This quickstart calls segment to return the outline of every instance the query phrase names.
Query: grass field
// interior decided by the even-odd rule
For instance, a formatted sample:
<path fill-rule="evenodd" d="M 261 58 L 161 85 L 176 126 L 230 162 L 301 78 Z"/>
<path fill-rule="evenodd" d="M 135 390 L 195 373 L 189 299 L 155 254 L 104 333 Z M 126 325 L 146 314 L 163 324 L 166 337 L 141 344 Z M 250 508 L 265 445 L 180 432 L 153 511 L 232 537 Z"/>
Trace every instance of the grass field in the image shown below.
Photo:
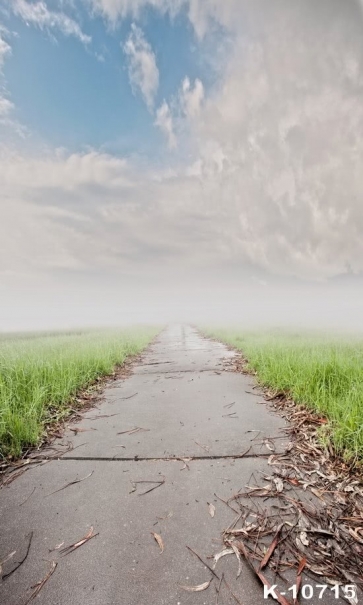
<path fill-rule="evenodd" d="M 53 334 L 0 335 L 0 457 L 20 455 L 24 447 L 35 445 L 39 442 L 45 423 L 52 419 L 57 420 L 67 415 L 72 398 L 81 389 L 92 383 L 98 377 L 110 374 L 116 365 L 122 364 L 128 356 L 140 352 L 160 330 L 150 327 L 138 327 L 122 330 L 85 331 Z"/>
<path fill-rule="evenodd" d="M 260 382 L 276 390 L 287 392 L 298 404 L 303 404 L 325 416 L 330 422 L 324 429 L 336 450 L 344 455 L 347 459 L 356 458 L 363 459 L 363 337 L 332 336 L 310 333 L 291 333 L 282 331 L 260 332 L 246 332 L 241 329 L 203 329 L 206 335 L 223 341 L 241 350 L 248 359 L 249 367 L 256 371 Z"/>

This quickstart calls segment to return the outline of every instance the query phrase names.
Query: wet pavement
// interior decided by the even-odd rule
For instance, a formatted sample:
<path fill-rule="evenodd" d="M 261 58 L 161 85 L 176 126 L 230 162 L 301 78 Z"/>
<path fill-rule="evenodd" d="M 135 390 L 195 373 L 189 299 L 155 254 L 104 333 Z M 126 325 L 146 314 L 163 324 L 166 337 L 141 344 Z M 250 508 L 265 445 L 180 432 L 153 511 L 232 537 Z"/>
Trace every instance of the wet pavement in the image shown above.
<path fill-rule="evenodd" d="M 219 498 L 225 500 L 268 471 L 267 458 L 271 453 L 267 437 L 273 438 L 277 450 L 283 450 L 286 443 L 283 431 L 286 422 L 264 405 L 257 404 L 264 397 L 255 391 L 252 377 L 227 371 L 225 366 L 235 354 L 221 344 L 203 339 L 193 327 L 177 325 L 167 328 L 144 354 L 129 378 L 110 383 L 97 406 L 84 414 L 82 421 L 72 426 L 83 430 L 76 435 L 69 428 L 56 446 L 60 449 L 71 440 L 75 448 L 58 459 L 31 469 L 0 492 L 0 562 L 16 549 L 16 555 L 4 565 L 3 574 L 7 573 L 25 555 L 31 531 L 33 535 L 28 556 L 19 569 L 0 584 L 0 604 L 5 605 L 25 605 L 35 584 L 45 577 L 53 561 L 57 561 L 57 567 L 34 601 L 40 605 L 211 605 L 217 602 L 216 579 L 205 592 L 187 593 L 178 585 L 199 585 L 211 579 L 211 573 L 186 547 L 192 548 L 211 564 L 210 557 L 223 549 L 221 534 L 236 516 Z M 217 565 L 218 576 L 225 572 L 235 597 L 224 587 L 219 596 L 219 605 L 229 605 L 238 601 L 244 605 L 266 604 L 261 586 L 246 566 L 237 581 L 237 558 L 225 557 Z M 86 535 L 91 526 L 98 535 L 70 554 L 62 557 L 55 546 L 72 544 Z M 152 533 L 161 535 L 164 547 L 162 552 Z M 210 516 L 209 504 L 215 507 L 215 517 Z M 66 484 L 79 479 L 83 480 L 62 489 Z M 341 602 L 329 597 L 324 603 Z"/>

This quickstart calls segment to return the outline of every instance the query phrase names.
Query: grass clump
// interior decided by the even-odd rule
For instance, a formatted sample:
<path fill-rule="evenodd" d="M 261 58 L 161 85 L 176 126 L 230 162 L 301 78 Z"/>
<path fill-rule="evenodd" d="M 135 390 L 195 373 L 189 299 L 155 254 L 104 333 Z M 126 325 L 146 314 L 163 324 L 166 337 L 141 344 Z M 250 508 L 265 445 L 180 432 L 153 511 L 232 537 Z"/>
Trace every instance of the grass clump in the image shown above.
<path fill-rule="evenodd" d="M 0 335 L 0 456 L 19 456 L 24 448 L 38 443 L 46 422 L 52 417 L 59 419 L 67 414 L 70 401 L 79 390 L 94 382 L 96 378 L 110 374 L 116 365 L 122 364 L 128 356 L 139 353 L 159 331 L 155 327 L 139 327 L 127 329 L 73 332 L 67 333 L 19 335 Z"/>
<path fill-rule="evenodd" d="M 277 391 L 282 391 L 291 396 L 296 403 L 305 405 L 327 418 L 330 424 L 324 429 L 336 451 L 340 453 L 347 459 L 363 459 L 363 338 L 343 336 L 330 336 L 314 333 L 299 334 L 282 331 L 260 332 L 246 332 L 230 329 L 210 329 L 204 331 L 208 336 L 217 338 L 241 350 L 247 358 L 249 367 L 256 372 L 261 383 Z"/>

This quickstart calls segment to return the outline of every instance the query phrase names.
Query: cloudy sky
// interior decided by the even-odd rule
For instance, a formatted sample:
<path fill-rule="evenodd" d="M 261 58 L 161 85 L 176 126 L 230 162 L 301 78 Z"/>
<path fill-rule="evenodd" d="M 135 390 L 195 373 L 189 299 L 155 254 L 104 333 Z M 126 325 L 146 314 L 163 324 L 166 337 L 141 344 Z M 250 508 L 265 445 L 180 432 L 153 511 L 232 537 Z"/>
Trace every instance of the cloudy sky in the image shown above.
<path fill-rule="evenodd" d="M 279 321 L 287 315 L 337 322 L 360 313 L 363 288 L 363 3 L 355 0 L 79 0 L 0 0 L 0 330 L 161 319 L 198 319 L 216 315 L 249 321 L 255 314 Z"/>

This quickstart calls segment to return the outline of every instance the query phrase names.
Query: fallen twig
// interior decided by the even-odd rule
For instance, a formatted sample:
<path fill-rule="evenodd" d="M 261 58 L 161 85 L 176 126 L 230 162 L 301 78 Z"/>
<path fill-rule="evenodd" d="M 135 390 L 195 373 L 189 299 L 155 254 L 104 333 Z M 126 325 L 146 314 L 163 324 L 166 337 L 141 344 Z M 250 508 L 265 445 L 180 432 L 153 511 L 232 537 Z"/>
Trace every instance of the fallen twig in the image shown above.
<path fill-rule="evenodd" d="M 198 442 L 194 440 L 195 443 L 205 451 L 208 453 L 209 453 L 210 449 L 208 446 L 203 445 Z"/>
<path fill-rule="evenodd" d="M 88 417 L 87 420 L 96 420 L 104 418 L 108 418 L 113 417 L 117 415 L 120 415 L 120 413 L 115 413 L 113 414 L 108 414 L 110 415 L 104 414 L 100 415 L 91 417 Z"/>
<path fill-rule="evenodd" d="M 222 573 L 222 575 L 220 579 L 218 587 L 216 587 L 216 591 L 217 595 L 216 600 L 216 605 L 219 605 L 219 599 L 220 595 L 221 585 L 224 579 L 224 573 Z"/>
<path fill-rule="evenodd" d="M 30 498 L 34 493 L 36 489 L 36 487 L 34 487 L 32 491 L 29 495 L 23 502 L 19 504 L 19 506 L 23 506 Z"/>
<path fill-rule="evenodd" d="M 184 467 L 183 467 L 180 469 L 181 471 L 185 469 L 190 470 L 189 462 L 192 461 L 193 458 L 177 458 L 177 460 L 179 460 L 184 463 Z"/>
<path fill-rule="evenodd" d="M 201 558 L 199 554 L 194 551 L 191 547 L 187 546 L 186 547 L 187 549 L 197 557 L 204 566 L 208 568 L 215 577 L 219 580 L 221 580 L 220 579 L 216 572 Z"/>
<path fill-rule="evenodd" d="M 234 593 L 229 585 L 226 580 L 224 574 L 223 575 L 224 582 L 227 588 L 234 599 L 238 605 L 243 605 L 242 603 Z"/>
<path fill-rule="evenodd" d="M 151 488 L 146 491 L 139 494 L 137 495 L 141 496 L 149 493 L 165 484 L 165 477 L 163 480 L 159 481 L 134 481 L 131 483 L 136 484 L 157 484 L 153 487 Z"/>
<path fill-rule="evenodd" d="M 118 432 L 117 435 L 121 435 L 126 434 L 130 435 L 133 434 L 140 432 L 147 432 L 151 430 L 140 427 L 134 427 L 133 429 L 129 429 L 121 432 Z"/>
<path fill-rule="evenodd" d="M 140 496 L 145 496 L 145 494 L 148 494 L 156 489 L 157 489 L 163 485 L 164 485 L 165 481 L 165 477 L 160 481 L 131 481 L 131 479 L 130 478 L 130 482 L 133 488 L 130 494 L 132 494 L 137 491 L 136 490 L 136 485 L 139 483 L 153 483 L 154 485 L 155 486 L 137 495 Z"/>
<path fill-rule="evenodd" d="M 33 537 L 34 532 L 31 531 L 29 535 L 29 540 L 25 555 L 21 561 L 18 561 L 14 568 L 10 571 L 8 573 L 4 574 L 2 579 L 5 580 L 11 576 L 14 572 L 15 571 L 21 567 L 28 557 L 29 552 Z"/>
<path fill-rule="evenodd" d="M 0 562 L 0 579 L 2 579 L 2 571 L 3 565 L 13 558 L 13 557 L 16 553 L 16 551 L 13 551 L 1 561 Z"/>
<path fill-rule="evenodd" d="M 15 571 L 21 567 L 21 566 L 26 560 L 29 554 L 30 549 L 33 537 L 33 531 L 31 531 L 29 535 L 29 539 L 25 555 L 21 561 L 19 561 L 11 571 L 3 575 L 2 578 L 4 580 L 11 576 Z"/>
<path fill-rule="evenodd" d="M 86 476 L 80 479 L 76 479 L 72 481 L 60 488 L 44 496 L 45 498 L 50 496 L 51 495 L 59 492 L 75 484 L 77 484 L 85 480 L 91 476 L 95 472 L 93 471 Z"/>
<path fill-rule="evenodd" d="M 28 605 L 39 593 L 54 572 L 57 566 L 57 562 L 53 561 L 52 560 L 51 567 L 48 573 L 43 579 L 33 586 L 30 588 L 34 589 L 32 593 L 24 605 Z"/>
<path fill-rule="evenodd" d="M 75 428 L 69 427 L 70 430 L 75 433 L 75 437 L 78 433 L 84 432 L 95 431 L 98 429 L 92 428 L 87 428 L 89 429 L 84 428 L 76 427 Z"/>
<path fill-rule="evenodd" d="M 66 547 L 61 550 L 60 549 L 61 556 L 65 556 L 69 554 L 83 545 L 90 540 L 100 534 L 96 533 L 95 535 L 93 532 L 93 527 L 91 527 L 87 535 L 83 538 L 77 542 Z"/>
<path fill-rule="evenodd" d="M 30 467 L 31 466 L 25 466 L 24 464 L 24 468 L 22 468 L 9 474 L 6 478 L 4 478 L 1 485 L 3 486 L 7 486 L 11 484 L 14 480 L 26 472 Z"/>

